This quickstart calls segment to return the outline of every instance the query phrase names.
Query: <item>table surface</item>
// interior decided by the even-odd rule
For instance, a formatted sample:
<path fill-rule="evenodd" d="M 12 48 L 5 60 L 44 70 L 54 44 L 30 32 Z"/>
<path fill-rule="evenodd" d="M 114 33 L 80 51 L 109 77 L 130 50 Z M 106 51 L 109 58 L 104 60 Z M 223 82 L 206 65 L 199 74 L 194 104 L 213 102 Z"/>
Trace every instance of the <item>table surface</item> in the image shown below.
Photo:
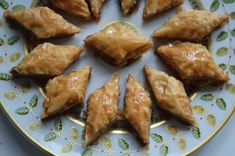
<path fill-rule="evenodd" d="M 0 112 L 0 149 L 1 153 L 0 155 L 7 156 L 40 156 L 47 156 L 46 154 L 41 151 L 27 140 L 12 124 L 2 111 L 1 109 Z M 235 135 L 234 131 L 235 127 L 235 115 L 233 115 L 229 121 L 221 131 L 207 144 L 192 155 L 193 156 L 206 156 L 211 155 L 215 156 L 228 155 L 233 155 L 235 140 Z"/>

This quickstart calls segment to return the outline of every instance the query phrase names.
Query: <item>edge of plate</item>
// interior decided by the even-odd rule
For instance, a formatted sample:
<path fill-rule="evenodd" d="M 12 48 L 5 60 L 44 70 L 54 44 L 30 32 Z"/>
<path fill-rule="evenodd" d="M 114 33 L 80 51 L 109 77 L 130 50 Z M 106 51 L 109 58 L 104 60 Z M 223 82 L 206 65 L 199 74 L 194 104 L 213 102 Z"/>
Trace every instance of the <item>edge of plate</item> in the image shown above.
<path fill-rule="evenodd" d="M 44 147 L 40 144 L 33 138 L 23 129 L 20 126 L 12 117 L 5 107 L 1 101 L 0 102 L 0 107 L 1 107 L 3 111 L 11 122 L 13 122 L 14 125 L 24 136 L 26 138 L 36 147 L 42 151 L 50 155 L 55 156 L 56 156 L 56 154 L 49 150 L 45 147 Z M 227 116 L 214 132 L 208 137 L 204 140 L 198 145 L 183 155 L 187 156 L 190 155 L 202 147 L 210 141 L 220 130 L 224 127 L 231 117 L 235 111 L 235 103 L 232 109 Z M 32 7 L 36 4 L 37 0 L 32 0 L 30 7 Z"/>

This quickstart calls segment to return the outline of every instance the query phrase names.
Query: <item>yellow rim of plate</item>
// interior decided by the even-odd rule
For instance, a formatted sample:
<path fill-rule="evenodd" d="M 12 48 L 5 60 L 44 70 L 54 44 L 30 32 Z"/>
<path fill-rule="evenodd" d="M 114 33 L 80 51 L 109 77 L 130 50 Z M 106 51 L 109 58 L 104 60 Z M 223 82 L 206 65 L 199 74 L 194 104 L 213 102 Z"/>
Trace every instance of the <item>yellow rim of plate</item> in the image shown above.
<path fill-rule="evenodd" d="M 20 126 L 10 114 L 5 107 L 1 101 L 0 102 L 0 106 L 6 115 L 14 124 L 19 131 L 29 140 L 38 148 L 44 152 L 50 155 L 55 156 L 56 156 L 56 154 L 49 150 L 45 147 L 44 147 L 40 144 L 33 138 L 23 129 Z M 212 134 L 203 141 L 198 145 L 185 154 L 183 155 L 187 156 L 190 155 L 199 149 L 204 145 L 208 143 L 224 126 L 228 121 L 231 117 L 235 111 L 235 103 L 232 109 L 229 113 L 225 119 Z M 32 7 L 36 5 L 37 0 L 33 0 L 31 6 Z"/>

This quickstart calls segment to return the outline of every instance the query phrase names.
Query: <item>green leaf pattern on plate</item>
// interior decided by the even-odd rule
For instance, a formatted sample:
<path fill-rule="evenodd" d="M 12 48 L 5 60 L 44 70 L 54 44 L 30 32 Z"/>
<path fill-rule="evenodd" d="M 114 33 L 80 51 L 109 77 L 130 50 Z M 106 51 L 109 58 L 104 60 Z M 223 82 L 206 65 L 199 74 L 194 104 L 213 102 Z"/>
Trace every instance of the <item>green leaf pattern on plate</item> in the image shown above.
<path fill-rule="evenodd" d="M 121 149 L 126 150 L 130 149 L 129 148 L 129 145 L 125 139 L 121 138 L 119 138 L 118 141 L 118 143 L 121 148 Z"/>
<path fill-rule="evenodd" d="M 214 126 L 216 124 L 216 120 L 215 116 L 214 116 L 211 114 L 209 114 L 206 119 L 208 124 L 211 126 Z"/>
<path fill-rule="evenodd" d="M 4 73 L 0 73 L 0 80 L 8 81 L 11 80 L 11 76 L 8 74 Z"/>
<path fill-rule="evenodd" d="M 44 141 L 49 142 L 54 140 L 58 137 L 57 136 L 55 132 L 51 132 L 49 133 L 44 137 Z"/>
<path fill-rule="evenodd" d="M 163 144 L 160 148 L 160 156 L 167 156 L 168 152 L 168 146 L 164 145 Z"/>
<path fill-rule="evenodd" d="M 228 48 L 224 47 L 222 47 L 218 49 L 216 54 L 218 55 L 216 56 L 224 56 L 228 54 Z"/>
<path fill-rule="evenodd" d="M 199 105 L 196 105 L 192 107 L 193 112 L 198 114 L 201 115 L 204 113 L 204 108 L 203 107 Z"/>
<path fill-rule="evenodd" d="M 10 39 L 9 37 L 7 41 L 8 45 L 13 45 L 19 40 L 19 36 L 17 35 L 13 35 L 15 36 L 11 36 Z"/>
<path fill-rule="evenodd" d="M 81 155 L 82 156 L 92 156 L 92 150 L 91 149 L 87 149 L 84 151 L 83 152 Z"/>
<path fill-rule="evenodd" d="M 226 70 L 226 66 L 223 62 L 222 64 L 219 64 L 219 66 L 224 72 Z"/>
<path fill-rule="evenodd" d="M 33 108 L 37 106 L 38 102 L 38 96 L 36 95 L 34 95 L 31 99 L 29 103 L 29 105 Z"/>
<path fill-rule="evenodd" d="M 25 6 L 20 4 L 18 4 L 12 7 L 13 12 L 14 11 L 25 9 Z"/>
<path fill-rule="evenodd" d="M 76 141 L 77 140 L 79 136 L 79 132 L 75 127 L 71 127 L 70 134 L 70 136 L 71 140 Z"/>
<path fill-rule="evenodd" d="M 4 93 L 4 97 L 9 100 L 14 100 L 16 97 L 16 93 L 13 91 L 8 92 Z"/>
<path fill-rule="evenodd" d="M 28 129 L 32 131 L 36 131 L 36 130 L 40 129 L 41 125 L 41 122 L 39 121 L 35 121 L 31 123 L 30 123 L 28 127 Z"/>
<path fill-rule="evenodd" d="M 22 55 L 18 52 L 11 54 L 9 59 L 11 62 L 15 62 L 19 60 L 21 56 Z"/>
<path fill-rule="evenodd" d="M 217 36 L 216 41 L 219 42 L 224 40 L 228 37 L 228 33 L 224 31 L 223 31 Z"/>
<path fill-rule="evenodd" d="M 231 65 L 230 68 L 230 72 L 235 75 L 235 65 Z"/>
<path fill-rule="evenodd" d="M 227 4 L 231 4 L 231 3 L 235 2 L 235 0 L 223 0 L 223 2 Z"/>
<path fill-rule="evenodd" d="M 62 122 L 61 118 L 57 118 L 55 121 L 54 126 L 55 124 L 55 130 L 58 132 L 62 130 Z"/>
<path fill-rule="evenodd" d="M 15 111 L 15 113 L 19 114 L 20 115 L 24 115 L 28 114 L 29 110 L 29 108 L 27 107 L 19 107 L 21 108 L 17 108 Z"/>
<path fill-rule="evenodd" d="M 200 97 L 200 99 L 204 101 L 213 101 L 214 97 L 212 94 L 206 94 Z"/>
<path fill-rule="evenodd" d="M 112 143 L 110 139 L 106 137 L 103 137 L 103 145 L 105 149 L 109 149 L 108 150 L 112 148 Z"/>
<path fill-rule="evenodd" d="M 153 133 L 150 135 L 153 140 L 158 143 L 161 143 L 163 141 L 163 137 L 162 136 L 155 133 Z"/>
<path fill-rule="evenodd" d="M 192 129 L 192 133 L 194 137 L 194 138 L 199 139 L 201 137 L 201 133 L 199 128 L 197 127 L 193 127 Z"/>
<path fill-rule="evenodd" d="M 218 98 L 216 101 L 217 106 L 222 110 L 226 110 L 226 104 L 223 98 Z"/>
<path fill-rule="evenodd" d="M 9 3 L 5 0 L 1 0 L 0 2 L 0 6 L 4 9 L 5 9 L 5 10 L 9 8 Z"/>
<path fill-rule="evenodd" d="M 174 136 L 177 135 L 178 131 L 177 127 L 173 125 L 166 125 L 165 128 L 167 132 Z"/>
<path fill-rule="evenodd" d="M 219 8 L 220 4 L 219 0 L 214 0 L 211 5 L 210 7 L 210 11 L 213 12 L 217 10 Z"/>
<path fill-rule="evenodd" d="M 227 85 L 225 86 L 228 91 L 233 94 L 235 94 L 235 85 L 231 83 L 227 83 L 229 84 L 225 84 Z"/>
<path fill-rule="evenodd" d="M 179 139 L 177 143 L 180 150 L 184 150 L 186 147 L 186 141 L 183 139 Z"/>

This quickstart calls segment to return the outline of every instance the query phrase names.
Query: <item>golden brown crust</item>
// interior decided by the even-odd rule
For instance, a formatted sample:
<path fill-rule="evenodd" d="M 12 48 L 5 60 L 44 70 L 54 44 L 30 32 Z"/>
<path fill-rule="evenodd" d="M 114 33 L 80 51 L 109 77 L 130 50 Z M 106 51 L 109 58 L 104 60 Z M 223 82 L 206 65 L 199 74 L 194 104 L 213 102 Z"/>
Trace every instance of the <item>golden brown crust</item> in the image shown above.
<path fill-rule="evenodd" d="M 75 16 L 79 18 L 88 19 L 92 18 L 91 17 L 91 13 L 90 13 L 88 5 L 85 0 L 51 0 L 52 4 L 57 8 L 58 8 Z"/>
<path fill-rule="evenodd" d="M 37 77 L 35 76 L 44 77 L 52 77 L 56 76 L 61 75 L 66 68 L 79 58 L 80 54 L 82 53 L 84 49 L 77 46 L 70 46 L 56 45 L 49 43 L 44 43 L 39 45 L 35 48 L 27 55 L 25 57 L 18 65 L 11 70 L 11 74 L 18 76 L 18 75 L 27 76 L 32 76 Z"/>
<path fill-rule="evenodd" d="M 196 125 L 196 121 L 194 117 L 191 109 L 190 102 L 185 91 L 183 84 L 178 80 L 173 77 L 170 76 L 163 72 L 158 71 L 147 66 L 145 66 L 145 72 L 147 76 L 150 85 L 153 91 L 155 97 L 157 101 L 160 108 L 165 110 L 169 112 L 178 117 L 184 121 L 192 125 Z"/>
<path fill-rule="evenodd" d="M 146 0 L 145 3 L 145 5 L 143 15 L 143 19 L 147 19 L 151 17 L 159 14 L 168 10 L 176 7 L 182 4 L 183 4 L 184 0 Z"/>
<path fill-rule="evenodd" d="M 122 11 L 124 15 L 126 15 L 131 14 L 137 7 L 138 9 L 138 5 L 139 1 L 137 0 L 120 0 Z"/>
<path fill-rule="evenodd" d="M 185 10 L 180 12 L 175 16 L 173 17 L 168 21 L 160 28 L 154 31 L 153 35 L 152 36 L 157 39 L 173 39 L 188 40 L 198 42 L 206 39 L 211 32 L 218 27 L 224 25 L 227 21 L 228 23 L 228 17 L 223 15 L 216 15 L 216 14 L 200 10 Z"/>
<path fill-rule="evenodd" d="M 91 47 L 102 57 L 107 61 L 112 64 L 118 66 L 122 66 L 126 65 L 129 61 L 130 60 L 136 59 L 143 55 L 146 51 L 148 49 L 152 46 L 152 42 L 146 39 L 142 36 L 130 30 L 119 24 L 115 24 L 109 26 L 101 31 L 87 37 L 85 41 L 86 44 Z"/>
<path fill-rule="evenodd" d="M 166 45 L 163 45 L 158 48 L 157 48 L 156 52 L 171 68 L 175 70 L 180 78 L 186 83 L 193 84 L 199 82 L 207 84 L 210 83 L 224 83 L 228 81 L 229 79 L 228 75 L 225 73 L 223 71 L 214 61 L 212 56 L 205 46 L 198 44 L 186 42 L 184 43 L 177 42 L 177 43 L 170 44 Z M 201 84 L 196 84 L 199 85 L 203 85 Z"/>
<path fill-rule="evenodd" d="M 106 0 L 89 0 L 89 4 L 90 6 L 91 12 L 95 19 L 98 21 L 100 20 L 101 12 L 103 6 Z"/>
<path fill-rule="evenodd" d="M 138 81 L 134 79 L 133 75 L 129 75 L 128 78 L 127 82 L 125 98 L 125 102 L 123 114 L 124 116 L 129 122 L 135 128 L 138 133 L 144 144 L 148 144 L 149 140 L 149 135 L 151 120 L 151 100 L 148 93 L 145 90 Z"/>
<path fill-rule="evenodd" d="M 98 89 L 93 92 L 89 97 L 87 102 L 88 104 L 87 113 L 87 117 L 85 129 L 85 144 L 88 145 L 92 144 L 93 142 L 97 140 L 100 135 L 100 134 L 104 133 L 108 126 L 113 123 L 117 119 L 118 115 L 118 111 L 119 91 L 119 82 L 120 78 L 118 74 L 114 74 L 111 80 L 106 83 L 105 85 Z"/>
<path fill-rule="evenodd" d="M 25 28 L 30 31 L 39 39 L 45 39 L 53 37 L 66 36 L 68 36 L 73 35 L 80 32 L 80 29 L 74 25 L 65 20 L 63 17 L 58 14 L 57 14 L 52 10 L 47 7 L 38 7 L 34 8 L 26 9 L 14 11 L 8 11 L 4 12 L 4 18 L 11 21 L 15 21 L 20 24 Z"/>
<path fill-rule="evenodd" d="M 77 105 L 79 106 L 83 106 L 83 103 L 87 87 L 87 86 L 91 72 L 91 68 L 92 67 L 88 66 L 79 70 L 72 72 L 68 75 L 55 77 L 54 79 L 49 80 L 48 84 L 46 86 L 46 96 L 43 105 L 43 109 L 42 118 L 44 119 L 50 116 L 53 116 L 57 114 L 60 114 L 69 109 Z"/>

